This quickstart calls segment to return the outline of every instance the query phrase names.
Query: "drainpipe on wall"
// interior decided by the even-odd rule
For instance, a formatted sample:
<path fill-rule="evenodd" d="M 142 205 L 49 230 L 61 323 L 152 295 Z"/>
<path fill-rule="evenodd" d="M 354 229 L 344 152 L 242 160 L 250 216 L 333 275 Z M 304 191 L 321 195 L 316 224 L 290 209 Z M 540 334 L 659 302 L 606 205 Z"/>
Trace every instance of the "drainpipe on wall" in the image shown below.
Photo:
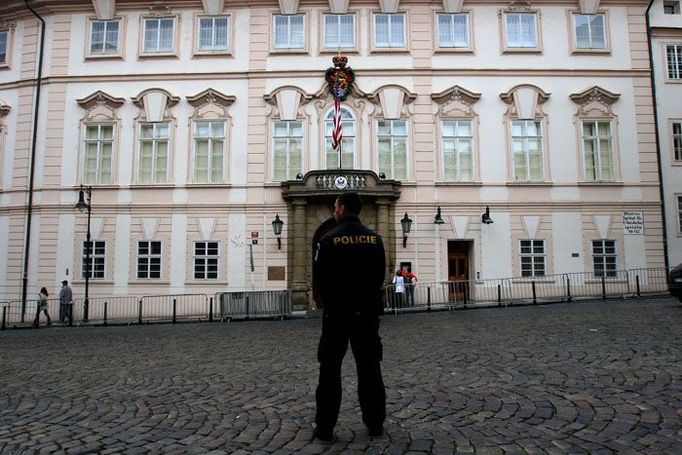
<path fill-rule="evenodd" d="M 41 23 L 41 29 L 39 47 L 37 78 L 35 80 L 36 91 L 35 91 L 34 114 L 33 118 L 31 151 L 29 181 L 27 214 L 24 257 L 22 280 L 22 293 L 21 322 L 24 322 L 27 297 L 28 272 L 31 232 L 35 166 L 35 161 L 39 108 L 42 79 L 42 73 L 43 55 L 45 35 L 45 22 L 41 16 L 30 6 L 28 0 L 24 0 L 26 6 Z"/>
<path fill-rule="evenodd" d="M 665 206 L 665 196 L 663 182 L 662 166 L 660 153 L 660 144 L 659 127 L 657 107 L 657 96 L 655 79 L 652 43 L 651 25 L 649 15 L 650 10 L 655 0 L 650 0 L 645 14 L 647 37 L 647 42 L 649 55 L 651 86 L 653 102 L 653 111 L 655 126 L 655 137 L 657 164 L 659 176 L 659 190 L 661 202 L 662 220 L 662 230 L 664 254 L 664 264 L 667 272 L 669 268 L 666 213 Z"/>

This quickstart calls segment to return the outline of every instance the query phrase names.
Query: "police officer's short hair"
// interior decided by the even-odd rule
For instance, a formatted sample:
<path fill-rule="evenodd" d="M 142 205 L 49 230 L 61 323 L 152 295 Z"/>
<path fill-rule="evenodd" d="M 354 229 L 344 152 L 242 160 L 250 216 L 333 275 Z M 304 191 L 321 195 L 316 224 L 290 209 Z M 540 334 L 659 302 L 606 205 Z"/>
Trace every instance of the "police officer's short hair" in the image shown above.
<path fill-rule="evenodd" d="M 362 207 L 362 203 L 358 193 L 354 192 L 344 192 L 338 196 L 337 200 L 339 205 L 343 205 L 349 213 L 356 214 L 356 215 L 360 213 Z"/>

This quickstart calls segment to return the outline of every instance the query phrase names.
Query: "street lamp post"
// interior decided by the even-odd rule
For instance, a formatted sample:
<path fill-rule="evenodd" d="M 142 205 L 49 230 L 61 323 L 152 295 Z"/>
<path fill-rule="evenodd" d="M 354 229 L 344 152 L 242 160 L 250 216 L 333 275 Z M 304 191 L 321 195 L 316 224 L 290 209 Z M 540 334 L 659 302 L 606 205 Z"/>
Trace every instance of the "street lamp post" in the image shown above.
<path fill-rule="evenodd" d="M 91 272 L 92 266 L 90 263 L 90 252 L 92 248 L 91 237 L 91 187 L 85 187 L 81 184 L 79 195 L 79 199 L 75 207 L 82 213 L 87 209 L 87 223 L 86 246 L 86 255 L 85 286 L 85 296 L 83 310 L 83 322 L 88 322 L 89 304 L 89 279 Z M 87 195 L 87 202 L 86 199 L 86 193 Z"/>

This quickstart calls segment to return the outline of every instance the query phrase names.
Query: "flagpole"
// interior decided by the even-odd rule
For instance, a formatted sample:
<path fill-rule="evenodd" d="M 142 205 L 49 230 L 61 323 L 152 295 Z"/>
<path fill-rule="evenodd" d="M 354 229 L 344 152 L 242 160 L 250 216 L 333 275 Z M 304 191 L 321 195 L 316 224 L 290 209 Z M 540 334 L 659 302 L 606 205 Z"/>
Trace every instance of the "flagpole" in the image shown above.
<path fill-rule="evenodd" d="M 337 145 L 338 149 L 338 170 L 342 169 L 342 145 L 343 137 L 341 137 Z M 339 98 L 339 122 L 341 125 L 341 113 L 340 98 L 338 84 L 338 72 L 336 75 L 336 91 L 335 96 Z M 340 49 L 337 44 L 337 51 L 339 58 L 341 55 Z"/>

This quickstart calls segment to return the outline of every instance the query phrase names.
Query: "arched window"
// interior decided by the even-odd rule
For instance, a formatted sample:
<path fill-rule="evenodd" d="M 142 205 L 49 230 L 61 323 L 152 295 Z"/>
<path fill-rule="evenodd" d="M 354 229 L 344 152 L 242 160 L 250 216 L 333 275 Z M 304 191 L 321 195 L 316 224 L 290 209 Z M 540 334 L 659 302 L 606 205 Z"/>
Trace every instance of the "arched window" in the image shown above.
<path fill-rule="evenodd" d="M 355 124 L 355 120 L 350 110 L 342 106 L 341 111 L 342 139 L 341 142 L 341 169 L 353 169 L 355 160 L 356 129 Z M 332 148 L 332 136 L 334 109 L 331 109 L 325 117 L 325 137 L 326 169 L 335 169 L 339 168 L 339 151 Z"/>

